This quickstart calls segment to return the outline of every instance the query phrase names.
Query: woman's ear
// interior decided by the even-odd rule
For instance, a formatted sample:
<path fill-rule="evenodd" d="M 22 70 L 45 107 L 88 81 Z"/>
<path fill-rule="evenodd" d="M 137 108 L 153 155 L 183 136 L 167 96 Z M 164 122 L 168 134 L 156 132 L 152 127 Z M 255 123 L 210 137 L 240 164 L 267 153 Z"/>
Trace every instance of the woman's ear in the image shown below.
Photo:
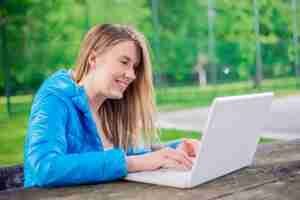
<path fill-rule="evenodd" d="M 96 68 L 96 51 L 95 50 L 91 50 L 91 52 L 88 58 L 89 70 L 95 70 Z"/>

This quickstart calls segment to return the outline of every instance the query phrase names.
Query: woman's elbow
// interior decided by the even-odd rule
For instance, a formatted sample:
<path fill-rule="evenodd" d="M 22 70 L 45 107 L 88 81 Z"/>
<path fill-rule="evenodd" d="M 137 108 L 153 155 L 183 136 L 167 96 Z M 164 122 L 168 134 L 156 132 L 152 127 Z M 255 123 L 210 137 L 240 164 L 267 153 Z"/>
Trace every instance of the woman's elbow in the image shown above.
<path fill-rule="evenodd" d="M 57 177 L 52 171 L 53 171 L 53 167 L 51 163 L 48 161 L 44 161 L 46 162 L 41 162 L 37 168 L 36 168 L 34 173 L 35 175 L 35 181 L 37 185 L 37 186 L 42 187 L 50 187 L 55 186 L 56 181 Z"/>

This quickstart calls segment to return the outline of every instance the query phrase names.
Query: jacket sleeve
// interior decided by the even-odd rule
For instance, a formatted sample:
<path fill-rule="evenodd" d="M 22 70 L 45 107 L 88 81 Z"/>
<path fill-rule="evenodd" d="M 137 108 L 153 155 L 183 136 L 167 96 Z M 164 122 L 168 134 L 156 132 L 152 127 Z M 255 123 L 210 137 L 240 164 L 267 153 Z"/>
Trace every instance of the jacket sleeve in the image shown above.
<path fill-rule="evenodd" d="M 67 149 L 66 128 L 68 117 L 68 110 L 64 102 L 54 95 L 51 95 L 44 98 L 41 103 L 33 106 L 29 124 L 27 143 L 25 149 L 25 158 L 29 165 L 30 172 L 35 183 L 39 186 L 46 187 L 88 183 L 96 182 L 109 181 L 125 176 L 127 173 L 127 166 L 124 151 L 116 148 L 111 150 L 99 152 L 98 151 L 92 152 L 73 154 L 68 154 Z"/>
<path fill-rule="evenodd" d="M 157 147 L 153 149 L 145 148 L 137 148 L 139 149 L 130 148 L 128 149 L 127 154 L 128 156 L 135 155 L 140 155 L 151 152 L 152 151 L 153 151 L 157 150 L 161 148 L 168 147 L 175 149 L 177 148 L 177 146 L 182 142 L 179 138 L 179 140 L 170 141 L 170 142 L 158 145 L 157 146 Z"/>
<path fill-rule="evenodd" d="M 178 145 L 183 141 L 179 139 L 177 140 L 171 141 L 167 143 L 164 144 L 164 146 L 169 147 L 175 149 L 176 149 Z"/>

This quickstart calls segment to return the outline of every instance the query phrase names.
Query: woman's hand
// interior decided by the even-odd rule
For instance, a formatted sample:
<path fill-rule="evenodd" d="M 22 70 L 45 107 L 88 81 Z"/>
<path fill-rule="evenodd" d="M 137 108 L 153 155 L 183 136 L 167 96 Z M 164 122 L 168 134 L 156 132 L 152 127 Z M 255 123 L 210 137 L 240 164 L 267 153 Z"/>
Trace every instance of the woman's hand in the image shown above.
<path fill-rule="evenodd" d="M 142 171 L 148 171 L 155 170 L 161 168 L 173 168 L 179 170 L 189 170 L 192 168 L 192 164 L 193 164 L 191 159 L 185 152 L 178 149 L 176 150 L 168 147 L 160 150 L 142 155 L 134 156 L 130 156 L 126 158 L 127 162 L 127 167 L 129 172 Z"/>
<path fill-rule="evenodd" d="M 183 139 L 181 143 L 177 146 L 176 150 L 184 151 L 189 157 L 196 157 L 196 155 L 198 151 L 200 143 L 200 141 L 195 139 Z"/>

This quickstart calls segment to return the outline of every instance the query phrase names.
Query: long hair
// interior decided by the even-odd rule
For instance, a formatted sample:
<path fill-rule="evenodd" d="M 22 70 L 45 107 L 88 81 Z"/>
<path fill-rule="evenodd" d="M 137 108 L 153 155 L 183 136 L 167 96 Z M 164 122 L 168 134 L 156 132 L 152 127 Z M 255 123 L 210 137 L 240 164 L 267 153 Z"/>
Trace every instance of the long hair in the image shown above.
<path fill-rule="evenodd" d="M 158 138 L 154 123 L 155 105 L 153 94 L 154 94 L 152 78 L 152 69 L 147 42 L 143 34 L 137 31 L 132 26 L 106 24 L 94 26 L 86 35 L 82 43 L 74 71 L 74 79 L 78 84 L 88 73 L 89 69 L 88 58 L 92 50 L 95 50 L 97 55 L 98 55 L 108 50 L 115 45 L 124 41 L 133 41 L 136 45 L 140 58 L 139 66 L 137 67 L 136 78 L 128 87 L 125 91 L 122 99 L 118 100 L 110 99 L 106 99 L 99 109 L 98 114 L 101 121 L 102 130 L 107 138 L 112 142 L 115 147 L 120 147 L 127 151 L 129 146 L 136 147 L 143 141 L 145 146 L 150 146 L 154 140 Z"/>

